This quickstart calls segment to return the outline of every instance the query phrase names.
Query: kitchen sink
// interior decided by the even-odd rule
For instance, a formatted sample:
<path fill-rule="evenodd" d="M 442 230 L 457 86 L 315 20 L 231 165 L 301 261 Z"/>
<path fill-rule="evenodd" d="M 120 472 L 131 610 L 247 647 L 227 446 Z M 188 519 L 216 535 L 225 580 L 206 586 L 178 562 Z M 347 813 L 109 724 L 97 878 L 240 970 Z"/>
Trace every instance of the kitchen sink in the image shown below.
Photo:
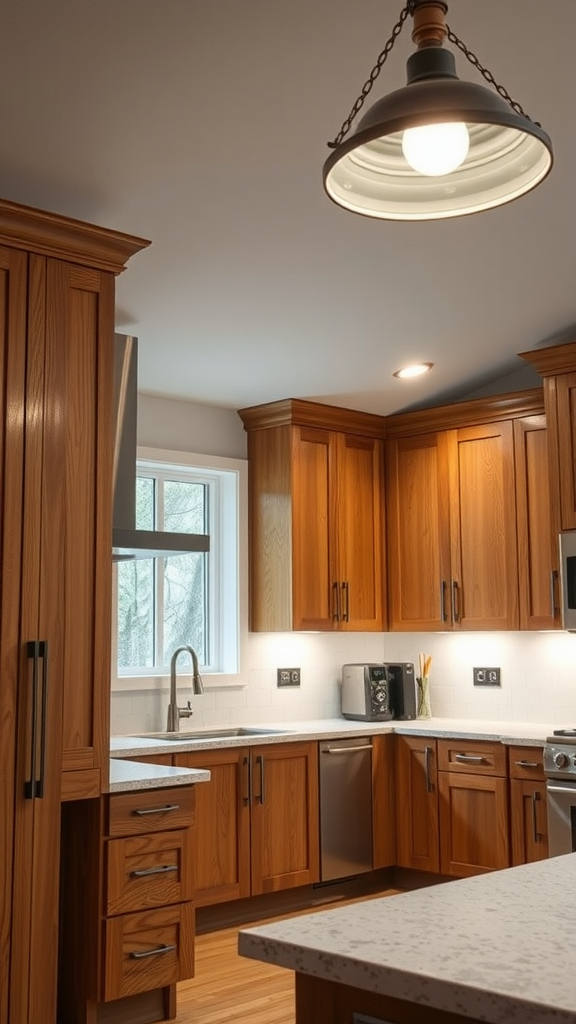
<path fill-rule="evenodd" d="M 250 727 L 231 727 L 222 729 L 174 732 L 165 732 L 138 734 L 138 738 L 153 739 L 161 741 L 190 742 L 198 742 L 207 740 L 246 737 L 260 737 L 289 734 L 290 730 Z"/>

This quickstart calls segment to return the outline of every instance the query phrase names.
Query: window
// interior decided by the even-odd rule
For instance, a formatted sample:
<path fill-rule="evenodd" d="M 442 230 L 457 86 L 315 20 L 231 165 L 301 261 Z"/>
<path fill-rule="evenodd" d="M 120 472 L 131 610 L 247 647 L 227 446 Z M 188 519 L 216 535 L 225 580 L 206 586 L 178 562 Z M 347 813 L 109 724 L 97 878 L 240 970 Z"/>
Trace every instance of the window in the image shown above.
<path fill-rule="evenodd" d="M 168 673 L 171 655 L 178 645 L 189 644 L 195 648 L 203 675 L 236 675 L 239 671 L 239 604 L 240 590 L 239 523 L 241 484 L 245 479 L 245 464 L 239 460 L 227 460 L 158 451 L 159 456 L 171 456 L 171 460 L 140 457 L 137 469 L 136 526 L 141 529 L 209 534 L 211 551 L 117 563 L 117 656 L 118 676 L 156 676 Z"/>

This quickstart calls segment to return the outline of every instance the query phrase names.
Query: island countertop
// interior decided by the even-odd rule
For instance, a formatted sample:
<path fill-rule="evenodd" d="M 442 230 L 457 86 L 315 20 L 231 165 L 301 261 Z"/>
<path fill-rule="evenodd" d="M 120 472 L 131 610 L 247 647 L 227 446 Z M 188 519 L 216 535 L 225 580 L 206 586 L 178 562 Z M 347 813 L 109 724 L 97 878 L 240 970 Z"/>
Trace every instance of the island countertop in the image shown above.
<path fill-rule="evenodd" d="M 576 853 L 530 864 L 284 920 L 274 924 L 243 930 L 239 933 L 239 953 L 310 976 L 495 1024 L 576 1024 Z"/>

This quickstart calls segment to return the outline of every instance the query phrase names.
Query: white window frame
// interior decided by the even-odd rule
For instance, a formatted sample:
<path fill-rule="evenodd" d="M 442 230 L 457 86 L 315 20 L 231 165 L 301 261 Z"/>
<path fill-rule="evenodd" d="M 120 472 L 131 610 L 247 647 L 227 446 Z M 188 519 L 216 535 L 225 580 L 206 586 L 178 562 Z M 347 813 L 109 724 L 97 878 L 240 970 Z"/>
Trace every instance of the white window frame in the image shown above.
<path fill-rule="evenodd" d="M 219 643 L 223 671 L 201 670 L 205 690 L 245 686 L 246 644 L 248 632 L 248 537 L 247 515 L 248 469 L 246 460 L 138 446 L 137 456 L 138 466 L 145 470 L 147 462 L 151 470 L 170 467 L 176 470 L 196 469 L 224 473 L 218 479 L 220 517 L 217 526 L 219 544 L 210 552 L 217 557 L 214 569 L 219 575 L 220 608 L 210 608 L 209 613 L 212 617 L 211 643 Z M 112 626 L 112 688 L 114 692 L 152 691 L 158 688 L 159 683 L 168 685 L 169 677 L 166 671 L 160 674 L 157 669 L 146 669 L 137 674 L 117 673 L 117 573 L 114 571 L 114 584 Z"/>

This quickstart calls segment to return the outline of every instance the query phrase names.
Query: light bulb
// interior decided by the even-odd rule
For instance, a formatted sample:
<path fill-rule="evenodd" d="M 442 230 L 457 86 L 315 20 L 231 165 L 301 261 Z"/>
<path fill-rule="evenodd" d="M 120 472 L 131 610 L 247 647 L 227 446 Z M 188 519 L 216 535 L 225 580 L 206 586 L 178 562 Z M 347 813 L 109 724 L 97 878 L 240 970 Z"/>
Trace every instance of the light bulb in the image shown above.
<path fill-rule="evenodd" d="M 413 169 L 425 176 L 437 176 L 449 174 L 462 164 L 467 155 L 469 146 L 469 135 L 466 125 L 461 122 L 446 122 L 448 123 L 430 124 L 407 129 L 403 133 L 402 147 L 405 159 Z"/>

